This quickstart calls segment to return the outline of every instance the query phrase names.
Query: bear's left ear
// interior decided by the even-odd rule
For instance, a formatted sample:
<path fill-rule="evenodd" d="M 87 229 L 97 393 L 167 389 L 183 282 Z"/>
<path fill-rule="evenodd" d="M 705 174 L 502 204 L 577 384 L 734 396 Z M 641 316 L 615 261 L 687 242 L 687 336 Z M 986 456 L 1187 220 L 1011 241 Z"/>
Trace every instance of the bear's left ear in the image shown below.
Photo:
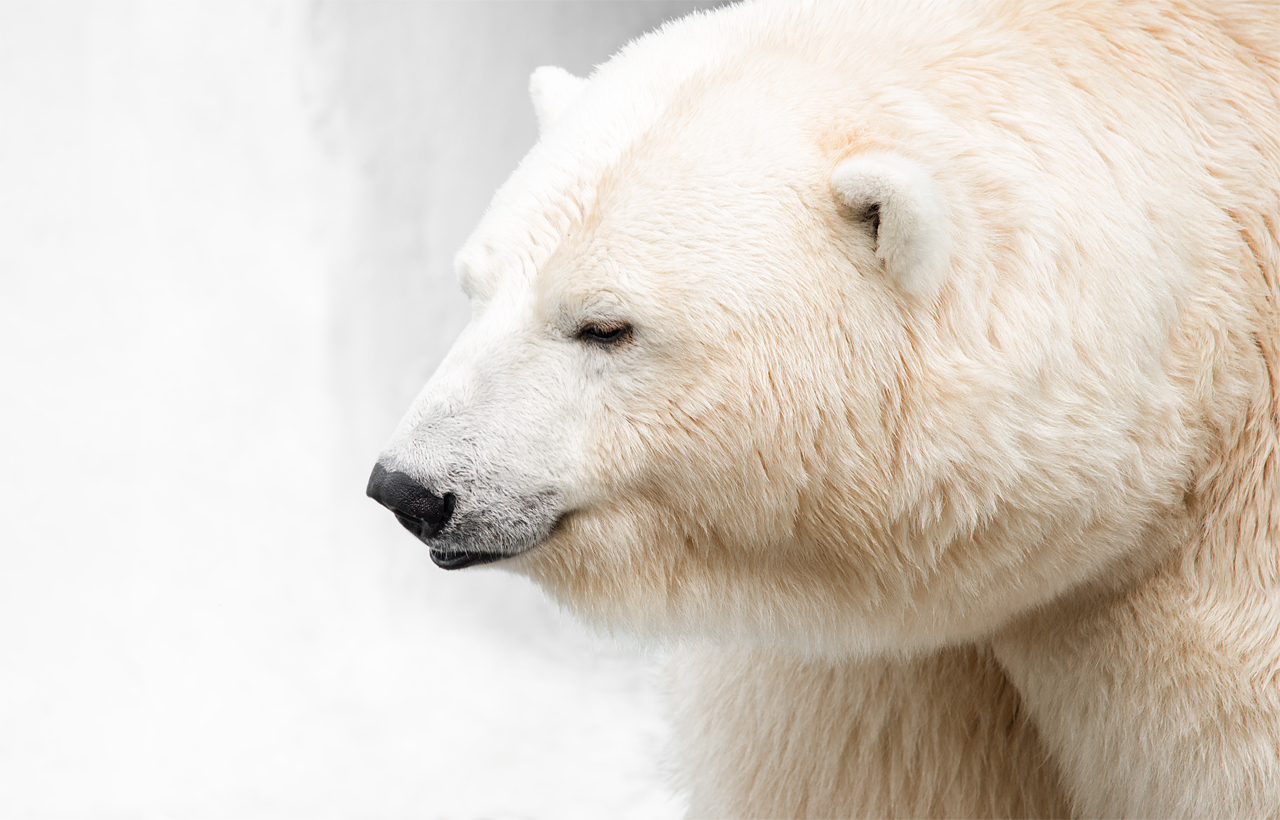
<path fill-rule="evenodd" d="M 573 101 L 579 94 L 587 81 L 572 74 L 561 68 L 553 66 L 543 66 L 534 70 L 530 76 L 529 87 L 530 94 L 539 125 L 539 133 L 544 135 L 550 126 Z"/>
<path fill-rule="evenodd" d="M 910 295 L 920 297 L 933 296 L 944 279 L 949 267 L 950 233 L 946 202 L 929 172 L 913 161 L 894 154 L 866 152 L 847 160 L 837 167 L 832 178 L 832 186 L 837 197 L 860 217 L 869 221 L 876 240 L 875 253 L 896 285 Z"/>

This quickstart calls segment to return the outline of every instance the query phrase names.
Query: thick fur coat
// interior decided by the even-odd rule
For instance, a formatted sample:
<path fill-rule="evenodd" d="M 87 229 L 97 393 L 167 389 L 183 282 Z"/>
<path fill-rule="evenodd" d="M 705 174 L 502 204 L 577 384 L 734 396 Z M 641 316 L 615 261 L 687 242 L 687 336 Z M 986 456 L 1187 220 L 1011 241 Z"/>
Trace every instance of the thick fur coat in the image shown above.
<path fill-rule="evenodd" d="M 680 642 L 670 673 L 678 768 L 695 817 L 982 816 L 1276 816 L 1280 811 L 1280 311 L 1280 6 L 1273 2 L 868 2 L 744 4 L 681 20 L 635 42 L 585 80 L 542 68 L 531 82 L 544 136 L 504 187 L 457 261 L 475 316 L 384 452 L 370 487 L 450 568 L 491 561 L 531 577 L 585 618 Z"/>

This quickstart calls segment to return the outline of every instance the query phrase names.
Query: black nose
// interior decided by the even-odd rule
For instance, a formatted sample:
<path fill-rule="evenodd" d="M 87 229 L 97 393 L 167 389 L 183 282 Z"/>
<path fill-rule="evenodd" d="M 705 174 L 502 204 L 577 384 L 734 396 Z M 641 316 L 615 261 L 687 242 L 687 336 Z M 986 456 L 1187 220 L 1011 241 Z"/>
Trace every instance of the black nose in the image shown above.
<path fill-rule="evenodd" d="M 452 515 L 456 499 L 452 493 L 437 496 L 404 473 L 386 470 L 381 464 L 376 464 L 372 472 L 367 487 L 367 495 L 393 512 L 401 524 L 421 540 L 430 539 L 437 535 Z"/>

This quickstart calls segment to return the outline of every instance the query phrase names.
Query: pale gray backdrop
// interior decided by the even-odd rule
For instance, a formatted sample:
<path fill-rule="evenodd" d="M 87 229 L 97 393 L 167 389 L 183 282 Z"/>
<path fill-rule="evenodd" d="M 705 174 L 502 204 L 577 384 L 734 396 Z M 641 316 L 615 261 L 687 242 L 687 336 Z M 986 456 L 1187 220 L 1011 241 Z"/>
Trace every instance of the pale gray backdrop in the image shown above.
<path fill-rule="evenodd" d="M 450 261 L 497 187 L 537 137 L 525 85 L 533 67 L 555 63 L 584 74 L 634 36 L 700 4 L 687 3 L 135 2 L 51 3 L 0 1 L 0 621 L 0 817 L 423 817 L 662 818 L 680 813 L 658 770 L 665 728 L 651 673 L 652 653 L 583 632 L 526 583 L 490 569 L 447 574 L 362 491 L 372 460 L 468 316 Z"/>

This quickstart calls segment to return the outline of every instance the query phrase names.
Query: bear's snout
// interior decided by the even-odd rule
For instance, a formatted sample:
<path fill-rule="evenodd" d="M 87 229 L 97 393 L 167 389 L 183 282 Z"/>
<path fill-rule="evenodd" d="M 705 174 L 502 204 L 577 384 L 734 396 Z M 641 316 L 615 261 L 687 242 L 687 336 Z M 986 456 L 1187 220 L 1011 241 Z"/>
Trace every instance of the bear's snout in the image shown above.
<path fill-rule="evenodd" d="M 436 494 L 405 473 L 388 470 L 378 462 L 372 471 L 367 487 L 367 495 L 391 511 L 400 523 L 420 540 L 430 546 L 430 555 L 434 563 L 445 569 L 457 569 L 498 560 L 506 556 L 502 553 L 461 549 L 435 541 L 452 518 L 456 505 L 456 496 L 452 493 Z"/>
<path fill-rule="evenodd" d="M 404 473 L 386 470 L 381 464 L 376 464 L 371 474 L 367 487 L 367 495 L 394 513 L 401 524 L 422 541 L 435 537 L 451 517 L 455 504 L 455 496 L 451 493 L 438 496 Z"/>

